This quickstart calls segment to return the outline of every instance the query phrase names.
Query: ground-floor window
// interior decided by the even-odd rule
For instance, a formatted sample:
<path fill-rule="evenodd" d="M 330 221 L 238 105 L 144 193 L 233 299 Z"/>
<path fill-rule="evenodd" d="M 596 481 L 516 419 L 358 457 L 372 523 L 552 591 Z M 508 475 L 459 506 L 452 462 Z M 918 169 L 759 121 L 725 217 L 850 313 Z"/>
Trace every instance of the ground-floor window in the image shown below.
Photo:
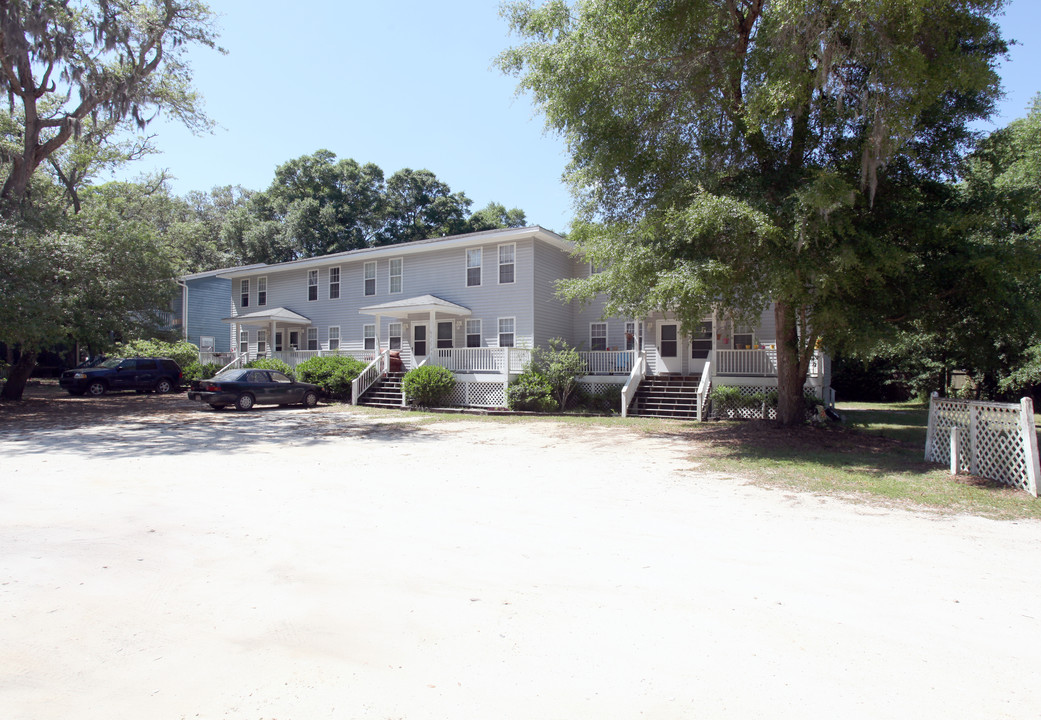
<path fill-rule="evenodd" d="M 318 350 L 318 329 L 313 327 L 307 329 L 307 350 Z"/>
<path fill-rule="evenodd" d="M 267 330 L 258 330 L 257 339 L 258 339 L 257 346 L 257 351 L 258 355 L 266 355 L 267 351 Z"/>
<path fill-rule="evenodd" d="M 239 336 L 239 352 L 243 354 L 248 353 L 249 347 L 249 336 L 247 330 L 241 330 Z"/>
<path fill-rule="evenodd" d="M 515 318 L 498 318 L 498 343 L 499 347 L 515 347 Z"/>
<path fill-rule="evenodd" d="M 700 323 L 699 328 L 692 334 L 692 350 L 691 355 L 692 359 L 707 359 L 712 349 L 712 343 L 713 325 L 711 321 L 705 321 Z"/>
<path fill-rule="evenodd" d="M 201 336 L 200 341 L 200 350 L 203 352 L 215 352 L 215 338 L 212 336 Z"/>
<path fill-rule="evenodd" d="M 442 349 L 449 349 L 453 347 L 453 321 L 442 321 L 437 323 L 437 348 Z"/>
<path fill-rule="evenodd" d="M 413 355 L 419 357 L 427 356 L 427 329 L 426 325 L 413 325 Z"/>
<path fill-rule="evenodd" d="M 363 326 L 363 348 L 366 350 L 375 350 L 376 346 L 376 328 L 374 324 L 367 324 Z"/>
<path fill-rule="evenodd" d="M 471 348 L 481 347 L 481 319 L 469 319 L 465 321 L 466 343 L 466 347 Z"/>
<path fill-rule="evenodd" d="M 339 349 L 340 335 L 340 328 L 337 326 L 331 326 L 328 331 L 328 335 L 329 351 L 335 351 Z"/>
<path fill-rule="evenodd" d="M 390 323 L 388 332 L 389 338 L 389 344 L 388 346 L 390 350 L 400 350 L 402 345 L 402 323 Z"/>
<path fill-rule="evenodd" d="M 590 323 L 590 347 L 592 351 L 604 351 L 608 349 L 607 340 L 607 323 L 602 322 Z"/>
<path fill-rule="evenodd" d="M 275 336 L 274 343 L 276 352 L 280 352 L 283 351 L 283 331 L 276 331 Z"/>

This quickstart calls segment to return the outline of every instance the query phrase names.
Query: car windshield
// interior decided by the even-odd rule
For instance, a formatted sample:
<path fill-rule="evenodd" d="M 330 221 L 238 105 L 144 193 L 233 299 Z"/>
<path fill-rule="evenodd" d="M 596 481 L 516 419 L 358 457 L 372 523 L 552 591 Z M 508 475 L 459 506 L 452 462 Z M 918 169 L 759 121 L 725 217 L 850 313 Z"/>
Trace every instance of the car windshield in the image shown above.
<path fill-rule="evenodd" d="M 236 381 L 241 380 L 245 372 L 243 369 L 231 369 L 214 376 L 213 380 L 230 381 Z"/>
<path fill-rule="evenodd" d="M 114 368 L 119 366 L 123 362 L 123 358 L 109 358 L 102 362 L 98 367 L 110 368 Z"/>

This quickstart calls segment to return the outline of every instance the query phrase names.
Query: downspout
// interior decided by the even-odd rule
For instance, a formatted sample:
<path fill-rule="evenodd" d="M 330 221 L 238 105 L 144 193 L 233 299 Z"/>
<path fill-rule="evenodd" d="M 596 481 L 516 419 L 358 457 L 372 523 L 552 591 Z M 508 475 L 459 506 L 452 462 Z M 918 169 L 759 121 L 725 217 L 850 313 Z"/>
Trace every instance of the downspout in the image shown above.
<path fill-rule="evenodd" d="M 183 288 L 182 301 L 182 327 L 184 340 L 188 342 L 188 287 L 185 281 L 177 278 L 176 283 Z"/>

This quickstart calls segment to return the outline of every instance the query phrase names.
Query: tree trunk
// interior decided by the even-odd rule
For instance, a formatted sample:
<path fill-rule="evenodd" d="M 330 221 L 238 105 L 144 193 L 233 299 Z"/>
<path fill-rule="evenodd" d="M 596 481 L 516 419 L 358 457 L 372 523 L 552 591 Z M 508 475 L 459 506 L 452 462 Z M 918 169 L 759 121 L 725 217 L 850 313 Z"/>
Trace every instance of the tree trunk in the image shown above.
<path fill-rule="evenodd" d="M 7 380 L 0 395 L 0 399 L 7 400 L 21 400 L 27 382 L 36 366 L 37 352 L 33 350 L 27 350 L 23 349 L 18 362 L 11 366 Z"/>
<path fill-rule="evenodd" d="M 795 425 L 805 423 L 804 389 L 807 373 L 808 363 L 801 362 L 803 341 L 799 336 L 794 308 L 782 302 L 776 302 L 775 313 L 777 350 L 778 398 L 777 420 L 780 425 Z"/>

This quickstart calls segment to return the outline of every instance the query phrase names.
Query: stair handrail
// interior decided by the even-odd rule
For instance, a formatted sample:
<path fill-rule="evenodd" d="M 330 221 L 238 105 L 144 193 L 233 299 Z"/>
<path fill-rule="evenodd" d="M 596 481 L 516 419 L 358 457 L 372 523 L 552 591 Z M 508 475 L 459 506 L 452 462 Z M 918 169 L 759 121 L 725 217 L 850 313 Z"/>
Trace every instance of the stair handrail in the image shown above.
<path fill-rule="evenodd" d="M 645 379 L 647 363 L 645 351 L 640 351 L 627 380 L 622 389 L 621 396 L 621 413 L 622 417 L 627 417 L 628 413 L 628 408 L 635 396 L 641 382 Z"/>
<path fill-rule="evenodd" d="M 215 376 L 227 370 L 233 366 L 238 366 L 242 359 L 248 355 L 248 354 L 237 353 L 233 359 L 226 365 L 218 370 L 214 375 Z"/>
<path fill-rule="evenodd" d="M 704 366 L 697 393 L 697 419 L 699 422 L 703 421 L 703 412 L 707 405 L 708 396 L 711 390 L 711 362 L 707 361 Z"/>
<path fill-rule="evenodd" d="M 369 364 L 352 382 L 352 388 L 351 405 L 358 405 L 362 394 L 366 391 L 380 378 L 385 374 L 389 365 L 389 349 L 381 352 Z"/>

